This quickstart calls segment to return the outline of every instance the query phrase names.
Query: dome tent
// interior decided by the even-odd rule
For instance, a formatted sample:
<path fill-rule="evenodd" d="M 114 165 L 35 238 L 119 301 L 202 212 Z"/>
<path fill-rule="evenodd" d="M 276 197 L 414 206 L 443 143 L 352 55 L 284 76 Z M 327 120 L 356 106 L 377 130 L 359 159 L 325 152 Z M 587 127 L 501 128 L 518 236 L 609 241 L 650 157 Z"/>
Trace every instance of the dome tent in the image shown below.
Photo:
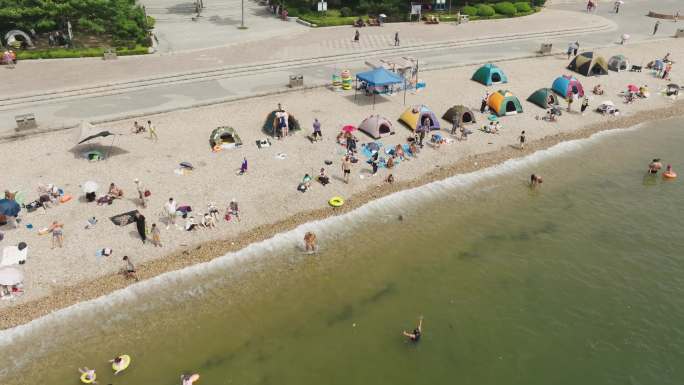
<path fill-rule="evenodd" d="M 219 145 L 222 148 L 236 148 L 242 145 L 242 141 L 237 133 L 234 128 L 226 126 L 222 126 L 213 130 L 210 135 L 209 142 L 211 147 L 214 148 Z"/>
<path fill-rule="evenodd" d="M 509 91 L 505 90 L 498 90 L 490 95 L 488 99 L 488 105 L 496 115 L 501 116 L 510 115 L 514 115 L 518 113 L 522 113 L 523 111 L 522 107 L 518 98 Z"/>
<path fill-rule="evenodd" d="M 608 67 L 609 69 L 617 72 L 629 70 L 630 69 L 630 65 L 628 59 L 623 55 L 615 55 L 610 58 L 608 62 Z"/>
<path fill-rule="evenodd" d="M 273 136 L 277 136 L 281 134 L 280 130 L 277 126 L 277 121 L 276 117 L 278 112 L 285 112 L 283 111 L 275 110 L 268 114 L 264 123 L 262 127 L 262 131 Z M 293 131 L 300 130 L 301 127 L 297 119 L 291 113 L 287 113 L 287 122 L 289 131 Z"/>
<path fill-rule="evenodd" d="M 478 69 L 473 75 L 471 79 L 472 80 L 479 82 L 487 86 L 494 84 L 507 83 L 507 77 L 504 73 L 500 68 L 493 64 L 486 64 Z"/>
<path fill-rule="evenodd" d="M 441 118 L 447 121 L 453 123 L 454 116 L 458 116 L 461 123 L 475 123 L 476 121 L 475 116 L 472 110 L 462 105 L 455 105 L 447 110 Z"/>
<path fill-rule="evenodd" d="M 379 139 L 385 136 L 392 135 L 395 133 L 391 122 L 387 119 L 378 115 L 372 115 L 362 121 L 358 128 L 359 130 L 364 132 L 370 136 L 374 139 Z"/>
<path fill-rule="evenodd" d="M 406 124 L 413 131 L 417 130 L 426 117 L 430 119 L 430 130 L 440 130 L 440 125 L 436 115 L 427 106 L 421 105 L 419 106 L 415 106 L 408 109 L 400 116 L 399 120 Z"/>
<path fill-rule="evenodd" d="M 552 85 L 552 90 L 563 98 L 567 98 L 571 94 L 576 95 L 580 97 L 584 97 L 584 90 L 582 85 L 576 78 L 567 75 L 563 75 L 555 79 Z"/>
<path fill-rule="evenodd" d="M 528 97 L 527 101 L 535 104 L 543 108 L 548 108 L 554 105 L 559 105 L 558 98 L 553 92 L 550 88 L 541 88 L 536 91 Z"/>
<path fill-rule="evenodd" d="M 569 69 L 585 76 L 591 76 L 608 75 L 608 65 L 606 61 L 602 56 L 596 55 L 592 52 L 583 52 L 575 57 L 567 67 Z"/>

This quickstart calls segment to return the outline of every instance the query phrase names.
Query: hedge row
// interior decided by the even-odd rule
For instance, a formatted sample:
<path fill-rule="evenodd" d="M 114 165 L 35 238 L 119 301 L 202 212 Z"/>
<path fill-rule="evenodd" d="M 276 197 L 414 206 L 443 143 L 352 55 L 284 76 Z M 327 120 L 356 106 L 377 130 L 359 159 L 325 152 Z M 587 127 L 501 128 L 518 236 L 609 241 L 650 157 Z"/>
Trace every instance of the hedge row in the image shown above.
<path fill-rule="evenodd" d="M 496 14 L 507 16 L 514 16 L 518 14 L 529 14 L 533 9 L 529 2 L 519 2 L 513 3 L 506 1 L 490 4 L 479 4 L 475 6 L 464 6 L 461 12 L 471 17 L 477 16 L 485 18 L 493 17 Z"/>

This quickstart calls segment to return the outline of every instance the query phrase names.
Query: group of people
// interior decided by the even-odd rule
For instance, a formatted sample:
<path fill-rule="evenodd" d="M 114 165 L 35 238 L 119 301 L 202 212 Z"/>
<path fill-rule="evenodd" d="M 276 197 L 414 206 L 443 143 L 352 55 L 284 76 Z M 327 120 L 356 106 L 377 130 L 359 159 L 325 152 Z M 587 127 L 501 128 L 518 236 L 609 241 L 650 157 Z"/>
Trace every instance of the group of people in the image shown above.
<path fill-rule="evenodd" d="M 648 164 L 648 174 L 655 175 L 659 173 L 663 166 L 660 158 L 655 158 Z M 673 179 L 677 177 L 677 176 L 672 167 L 669 163 L 663 173 L 663 177 L 666 179 Z"/>

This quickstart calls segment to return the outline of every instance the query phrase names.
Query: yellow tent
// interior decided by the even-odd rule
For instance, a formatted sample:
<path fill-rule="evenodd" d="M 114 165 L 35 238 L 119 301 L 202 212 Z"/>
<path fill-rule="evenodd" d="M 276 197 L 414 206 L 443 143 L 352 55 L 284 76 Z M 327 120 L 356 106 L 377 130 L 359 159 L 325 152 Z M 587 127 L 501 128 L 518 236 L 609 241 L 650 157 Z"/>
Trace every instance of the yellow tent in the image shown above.
<path fill-rule="evenodd" d="M 415 106 L 408 109 L 400 116 L 399 120 L 406 124 L 410 129 L 415 131 L 425 119 L 425 118 L 429 118 L 430 124 L 429 130 L 436 130 L 440 129 L 440 125 L 438 120 L 435 114 L 427 107 L 423 105 Z"/>

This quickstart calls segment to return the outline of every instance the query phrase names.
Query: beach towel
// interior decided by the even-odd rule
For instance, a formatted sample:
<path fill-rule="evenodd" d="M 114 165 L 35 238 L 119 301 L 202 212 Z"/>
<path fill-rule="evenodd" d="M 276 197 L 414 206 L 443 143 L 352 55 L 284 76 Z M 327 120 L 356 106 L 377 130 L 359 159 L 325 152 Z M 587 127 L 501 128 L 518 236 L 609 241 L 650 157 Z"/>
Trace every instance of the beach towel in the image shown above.
<path fill-rule="evenodd" d="M 366 144 L 362 145 L 361 152 L 365 157 L 370 159 L 373 155 L 373 154 L 382 150 L 383 144 L 380 142 L 373 142 Z"/>
<path fill-rule="evenodd" d="M 8 246 L 3 249 L 3 253 L 2 258 L 0 261 L 0 266 L 8 266 L 25 263 L 28 253 L 28 247 L 24 247 L 21 251 L 18 246 Z"/>

